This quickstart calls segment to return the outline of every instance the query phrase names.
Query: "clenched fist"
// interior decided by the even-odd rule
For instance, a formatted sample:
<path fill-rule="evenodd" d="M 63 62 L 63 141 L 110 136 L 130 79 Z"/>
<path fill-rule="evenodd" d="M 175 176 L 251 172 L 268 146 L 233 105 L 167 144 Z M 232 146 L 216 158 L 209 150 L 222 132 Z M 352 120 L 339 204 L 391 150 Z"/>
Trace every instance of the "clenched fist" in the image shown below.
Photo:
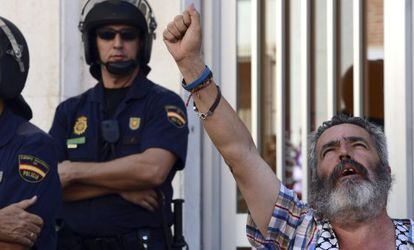
<path fill-rule="evenodd" d="M 176 62 L 186 82 L 190 82 L 198 77 L 203 70 L 205 66 L 202 59 L 201 52 L 202 37 L 200 20 L 200 16 L 194 6 L 195 5 L 190 5 L 182 14 L 175 17 L 174 20 L 169 23 L 163 34 L 164 41 L 170 53 Z"/>

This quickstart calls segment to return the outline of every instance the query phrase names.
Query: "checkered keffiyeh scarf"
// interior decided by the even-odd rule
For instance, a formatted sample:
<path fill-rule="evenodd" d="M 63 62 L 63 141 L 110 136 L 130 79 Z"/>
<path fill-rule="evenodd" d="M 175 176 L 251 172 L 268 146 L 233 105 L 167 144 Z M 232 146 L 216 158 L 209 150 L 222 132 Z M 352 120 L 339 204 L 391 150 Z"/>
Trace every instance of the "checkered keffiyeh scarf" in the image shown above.
<path fill-rule="evenodd" d="M 316 250 L 338 250 L 339 248 L 338 242 L 329 222 L 327 221 L 322 221 L 324 222 L 317 226 L 320 232 L 320 236 L 317 241 Z M 403 250 L 410 249 L 408 245 L 409 229 L 410 220 L 401 220 L 393 219 L 394 227 L 395 225 L 396 247 L 397 250 Z"/>

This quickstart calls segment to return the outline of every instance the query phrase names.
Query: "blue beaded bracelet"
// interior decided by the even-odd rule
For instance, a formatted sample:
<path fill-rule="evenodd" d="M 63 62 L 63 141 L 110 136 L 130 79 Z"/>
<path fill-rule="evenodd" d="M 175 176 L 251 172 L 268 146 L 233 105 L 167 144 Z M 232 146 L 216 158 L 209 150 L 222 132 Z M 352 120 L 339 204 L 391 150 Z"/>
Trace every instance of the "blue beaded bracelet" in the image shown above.
<path fill-rule="evenodd" d="M 190 92 L 198 87 L 204 83 L 209 79 L 212 77 L 212 73 L 208 66 L 205 66 L 205 68 L 199 77 L 195 80 L 189 84 L 186 84 L 184 80 L 182 82 L 182 87 L 186 90 Z"/>

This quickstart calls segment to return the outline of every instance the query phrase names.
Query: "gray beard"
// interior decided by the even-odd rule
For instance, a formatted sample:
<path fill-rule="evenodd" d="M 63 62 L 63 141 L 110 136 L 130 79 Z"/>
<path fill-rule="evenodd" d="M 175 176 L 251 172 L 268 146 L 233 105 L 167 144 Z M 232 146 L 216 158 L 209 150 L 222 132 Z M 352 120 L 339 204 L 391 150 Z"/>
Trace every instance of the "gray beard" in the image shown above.
<path fill-rule="evenodd" d="M 349 178 L 336 188 L 330 183 L 334 183 L 326 178 L 321 179 L 316 174 L 312 179 L 310 198 L 310 204 L 322 217 L 339 224 L 346 225 L 351 223 L 367 221 L 379 215 L 386 206 L 389 191 L 391 187 L 392 179 L 386 168 L 382 165 L 378 165 L 373 172 L 373 180 L 367 180 L 360 178 Z"/>

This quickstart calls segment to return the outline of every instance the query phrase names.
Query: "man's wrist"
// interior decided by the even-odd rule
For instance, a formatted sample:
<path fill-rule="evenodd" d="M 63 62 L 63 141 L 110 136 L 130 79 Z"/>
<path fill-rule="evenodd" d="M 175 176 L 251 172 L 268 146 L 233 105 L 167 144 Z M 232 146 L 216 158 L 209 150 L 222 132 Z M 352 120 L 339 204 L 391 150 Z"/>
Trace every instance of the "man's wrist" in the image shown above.
<path fill-rule="evenodd" d="M 198 58 L 183 60 L 182 62 L 178 63 L 177 64 L 182 75 L 186 83 L 190 83 L 197 79 L 201 74 L 205 68 L 205 64 L 201 58 L 202 57 L 196 57 Z"/>

